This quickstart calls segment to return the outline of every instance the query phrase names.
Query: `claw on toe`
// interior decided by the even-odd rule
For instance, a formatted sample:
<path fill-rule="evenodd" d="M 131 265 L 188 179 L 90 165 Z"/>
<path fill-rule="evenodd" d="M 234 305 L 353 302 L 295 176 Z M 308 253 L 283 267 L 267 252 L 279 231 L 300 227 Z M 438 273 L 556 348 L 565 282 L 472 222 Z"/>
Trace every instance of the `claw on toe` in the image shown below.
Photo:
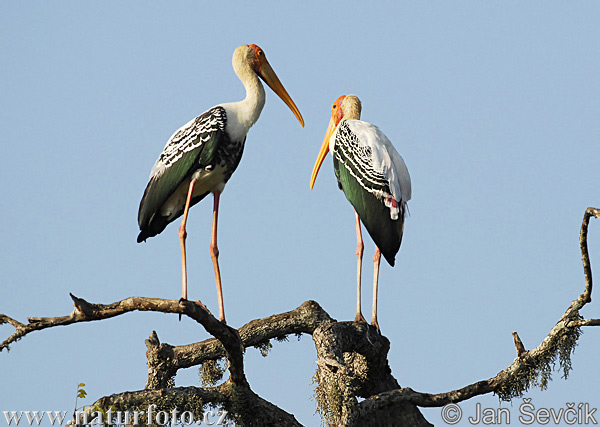
<path fill-rule="evenodd" d="M 183 297 L 182 296 L 179 300 L 180 303 L 183 302 L 187 301 L 187 299 Z M 178 316 L 178 320 L 181 321 L 182 317 L 182 313 L 179 313 Z"/>

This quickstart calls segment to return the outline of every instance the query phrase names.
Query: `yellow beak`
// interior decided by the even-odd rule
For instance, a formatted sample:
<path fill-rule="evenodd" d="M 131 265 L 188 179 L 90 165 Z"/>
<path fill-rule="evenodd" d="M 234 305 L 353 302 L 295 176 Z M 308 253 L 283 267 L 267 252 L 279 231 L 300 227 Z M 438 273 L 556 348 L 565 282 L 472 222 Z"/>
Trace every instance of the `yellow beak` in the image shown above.
<path fill-rule="evenodd" d="M 336 128 L 333 116 L 329 123 L 324 140 L 323 142 L 314 166 L 310 182 L 310 189 L 312 189 L 317 176 L 319 170 L 326 156 L 329 151 L 329 143 L 330 139 Z"/>
<path fill-rule="evenodd" d="M 258 74 L 261 78 L 283 101 L 291 110 L 294 114 L 302 126 L 304 128 L 304 121 L 302 116 L 295 104 L 270 65 L 265 59 L 261 63 L 260 70 Z"/>

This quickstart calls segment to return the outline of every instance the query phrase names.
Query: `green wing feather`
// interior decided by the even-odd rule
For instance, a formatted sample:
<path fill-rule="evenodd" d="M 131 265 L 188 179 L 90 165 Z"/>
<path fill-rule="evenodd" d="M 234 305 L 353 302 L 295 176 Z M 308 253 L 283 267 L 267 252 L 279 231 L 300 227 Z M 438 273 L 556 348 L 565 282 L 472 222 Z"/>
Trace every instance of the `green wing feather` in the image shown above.
<path fill-rule="evenodd" d="M 223 132 L 215 129 L 211 134 L 209 139 L 183 155 L 162 172 L 152 177 L 146 188 L 140 206 L 138 217 L 139 226 L 142 231 L 138 237 L 138 242 L 161 232 L 167 224 L 178 217 L 181 213 L 167 220 L 158 221 L 157 214 L 162 206 L 178 187 L 197 170 L 211 164 Z M 207 134 L 198 134 L 197 139 L 206 139 Z M 156 217 L 157 222 L 156 227 L 152 224 Z M 196 203 L 202 198 L 198 198 L 192 202 Z"/>
<path fill-rule="evenodd" d="M 343 164 L 341 164 L 333 155 L 335 174 L 340 188 L 343 192 L 358 214 L 369 234 L 385 258 L 391 266 L 394 266 L 395 260 L 395 256 L 399 250 L 403 234 L 404 220 L 404 215 L 402 211 L 396 220 L 392 220 L 390 216 L 390 210 L 385 206 L 384 202 L 376 197 L 371 193 L 365 190 Z"/>

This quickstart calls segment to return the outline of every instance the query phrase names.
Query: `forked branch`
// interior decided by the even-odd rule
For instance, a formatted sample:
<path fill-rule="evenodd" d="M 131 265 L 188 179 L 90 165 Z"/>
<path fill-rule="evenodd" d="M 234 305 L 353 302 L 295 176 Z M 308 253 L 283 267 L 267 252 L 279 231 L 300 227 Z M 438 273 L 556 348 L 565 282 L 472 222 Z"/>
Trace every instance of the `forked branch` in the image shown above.
<path fill-rule="evenodd" d="M 184 314 L 200 323 L 207 331 L 221 342 L 228 358 L 230 366 L 231 381 L 245 383 L 246 382 L 243 363 L 243 347 L 237 331 L 219 321 L 202 306 L 191 301 L 183 300 L 166 300 L 158 298 L 132 297 L 109 304 L 94 304 L 70 294 L 74 304 L 74 310 L 70 315 L 55 317 L 28 318 L 28 324 L 23 324 L 5 315 L 0 314 L 0 323 L 8 323 L 14 326 L 16 330 L 9 338 L 0 344 L 0 350 L 9 349 L 9 345 L 32 332 L 58 326 L 63 326 L 82 322 L 97 321 L 117 316 L 134 311 L 147 311 Z"/>

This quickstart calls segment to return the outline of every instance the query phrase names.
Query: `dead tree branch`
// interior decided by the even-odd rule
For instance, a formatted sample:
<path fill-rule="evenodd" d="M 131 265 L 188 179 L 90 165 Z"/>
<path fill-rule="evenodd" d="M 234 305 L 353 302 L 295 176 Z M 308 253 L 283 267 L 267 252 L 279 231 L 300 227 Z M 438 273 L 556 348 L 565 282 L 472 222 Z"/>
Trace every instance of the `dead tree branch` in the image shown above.
<path fill-rule="evenodd" d="M 408 388 L 400 388 L 369 397 L 360 403 L 346 425 L 362 425 L 359 420 L 366 414 L 372 413 L 398 405 L 408 403 L 423 407 L 440 407 L 450 403 L 460 402 L 482 394 L 494 393 L 504 400 L 509 400 L 514 397 L 519 397 L 533 385 L 539 385 L 543 390 L 550 379 L 551 371 L 557 358 L 565 379 L 571 368 L 570 356 L 580 335 L 580 326 L 600 326 L 600 319 L 582 319 L 578 311 L 591 301 L 592 285 L 592 275 L 587 242 L 588 226 L 592 216 L 600 219 L 600 209 L 589 208 L 585 211 L 580 234 L 580 244 L 586 285 L 583 293 L 575 299 L 546 337 L 536 348 L 526 351 L 516 332 L 513 335 L 518 356 L 511 365 L 492 378 L 474 383 L 457 390 L 438 394 L 421 393 Z"/>
<path fill-rule="evenodd" d="M 580 234 L 580 246 L 582 254 L 582 260 L 586 282 L 586 288 L 583 296 L 585 300 L 585 303 L 591 302 L 592 282 L 592 277 L 591 264 L 589 258 L 587 239 L 589 222 L 592 216 L 594 216 L 600 220 L 600 209 L 589 207 L 585 211 Z"/>
<path fill-rule="evenodd" d="M 196 343 L 180 346 L 172 346 L 168 344 L 161 344 L 155 331 L 146 342 L 148 349 L 147 353 L 149 370 L 146 388 L 150 389 L 166 387 L 170 379 L 175 376 L 179 369 L 187 368 L 223 358 L 226 354 L 223 346 L 219 340 L 212 338 Z M 258 346 L 267 343 L 272 339 L 280 339 L 288 335 L 305 333 L 311 335 L 317 327 L 323 323 L 336 322 L 321 307 L 317 302 L 307 301 L 294 310 L 260 319 L 254 320 L 238 329 L 243 348 Z"/>
<path fill-rule="evenodd" d="M 583 326 L 600 326 L 600 319 L 583 319 L 579 312 L 592 298 L 592 275 L 587 242 L 588 226 L 592 216 L 600 219 L 600 209 L 589 208 L 585 211 L 580 234 L 580 244 L 586 285 L 583 293 L 573 301 L 541 343 L 531 350 L 526 350 L 517 333 L 512 332 L 517 355 L 512 364 L 493 377 L 449 392 L 436 394 L 423 393 L 401 387 L 391 373 L 387 358 L 390 342 L 374 328 L 363 322 L 336 322 L 315 301 L 307 301 L 294 310 L 251 321 L 237 331 L 218 321 L 202 306 L 190 301 L 165 300 L 156 298 L 132 297 L 109 304 L 94 304 L 71 295 L 75 309 L 70 315 L 55 317 L 29 318 L 27 325 L 0 313 L 0 324 L 10 324 L 16 331 L 0 345 L 0 351 L 30 333 L 52 327 L 105 319 L 134 311 L 149 311 L 183 314 L 200 323 L 214 338 L 188 345 L 174 346 L 161 342 L 154 331 L 147 340 L 148 378 L 145 390 L 115 394 L 101 398 L 89 410 L 146 410 L 151 405 L 162 411 L 189 411 L 198 419 L 208 406 L 218 406 L 228 411 L 237 422 L 249 426 L 300 426 L 293 416 L 255 394 L 246 380 L 243 357 L 245 349 L 253 346 L 263 350 L 268 347 L 271 339 L 283 339 L 290 334 L 311 334 L 316 347 L 317 361 L 315 399 L 324 420 L 330 425 L 355 426 L 379 426 L 396 425 L 429 426 L 417 407 L 438 407 L 463 401 L 482 394 L 493 393 L 505 400 L 520 396 L 532 386 L 546 387 L 551 378 L 552 369 L 558 364 L 566 379 L 571 368 L 571 354 L 578 341 Z M 207 372 L 211 385 L 221 380 L 222 372 L 210 364 L 223 358 L 227 359 L 230 375 L 227 381 L 212 387 L 174 387 L 173 378 L 179 369 L 201 365 Z"/>
<path fill-rule="evenodd" d="M 9 323 L 15 327 L 16 331 L 0 345 L 0 350 L 8 349 L 10 344 L 32 332 L 52 327 L 69 325 L 75 323 L 102 320 L 134 311 L 148 311 L 183 314 L 197 321 L 212 335 L 216 337 L 222 344 L 226 352 L 230 367 L 231 381 L 246 383 L 243 364 L 243 347 L 237 331 L 219 321 L 202 306 L 191 301 L 181 300 L 166 300 L 158 298 L 132 297 L 109 304 L 94 304 L 70 294 L 74 304 L 74 310 L 70 315 L 55 317 L 28 318 L 29 324 L 22 324 L 4 315 L 0 315 L 0 323 Z"/>
<path fill-rule="evenodd" d="M 337 322 L 323 325 L 316 329 L 313 335 L 318 357 L 317 364 L 315 397 L 318 409 L 328 425 L 347 425 L 349 420 L 356 418 L 362 426 L 384 426 L 391 425 L 426 426 L 430 425 L 415 405 L 409 402 L 389 408 L 385 411 L 370 411 L 359 415 L 356 410 L 360 408 L 357 397 L 365 398 L 400 387 L 396 379 L 392 376 L 387 357 L 390 346 L 389 340 L 378 332 L 376 328 L 363 322 Z"/>
<path fill-rule="evenodd" d="M 227 382 L 219 386 L 212 388 L 190 387 L 180 387 L 156 390 L 142 390 L 131 392 L 125 392 L 104 397 L 95 402 L 87 411 L 90 415 L 99 410 L 106 411 L 108 407 L 115 411 L 145 411 L 140 421 L 140 425 L 155 421 L 147 419 L 148 408 L 152 405 L 155 412 L 166 411 L 169 415 L 169 421 L 175 410 L 180 415 L 185 412 L 190 412 L 196 420 L 201 420 L 207 404 L 221 407 L 230 414 L 229 418 L 242 423 L 247 426 L 272 426 L 297 427 L 301 425 L 293 416 L 257 395 L 248 387 L 237 385 L 231 382 Z"/>
<path fill-rule="evenodd" d="M 318 326 L 325 322 L 335 322 L 315 301 L 307 301 L 294 310 L 260 319 L 253 320 L 240 328 L 238 331 L 245 348 L 256 346 L 269 340 L 292 334 L 299 334 L 303 333 L 311 335 Z M 176 369 L 186 368 L 201 364 L 208 360 L 215 360 L 224 356 L 224 351 L 218 340 L 209 339 L 201 342 L 182 346 L 174 347 L 174 353 L 176 360 Z"/>
<path fill-rule="evenodd" d="M 516 350 L 519 357 L 525 354 L 526 352 L 525 348 L 517 332 L 513 330 L 512 335 L 513 333 L 513 338 Z"/>

